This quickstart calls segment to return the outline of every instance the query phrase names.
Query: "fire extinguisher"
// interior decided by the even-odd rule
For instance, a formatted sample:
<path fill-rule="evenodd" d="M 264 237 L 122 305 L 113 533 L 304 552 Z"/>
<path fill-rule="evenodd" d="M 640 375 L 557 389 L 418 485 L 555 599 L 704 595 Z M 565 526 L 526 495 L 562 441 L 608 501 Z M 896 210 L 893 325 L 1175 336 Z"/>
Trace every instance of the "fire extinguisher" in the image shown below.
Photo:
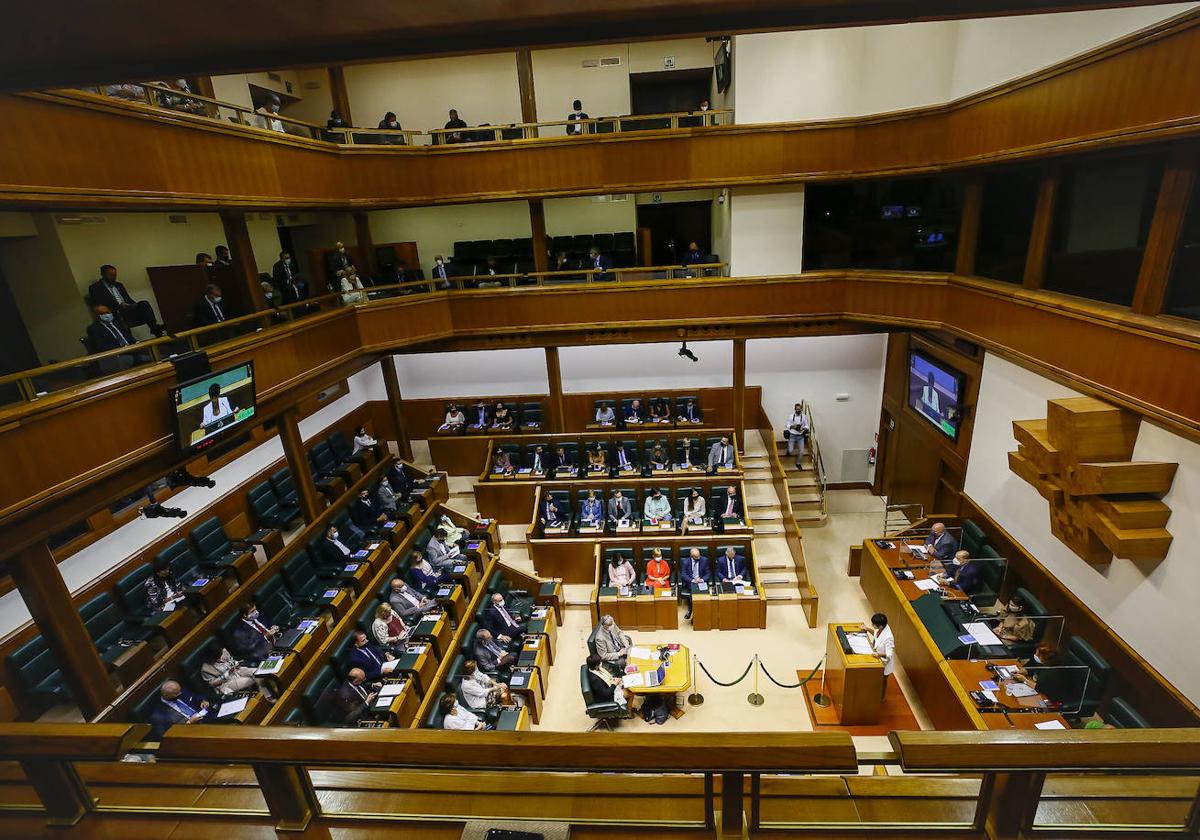
<path fill-rule="evenodd" d="M 874 441 L 875 445 L 870 448 L 868 452 L 868 465 L 875 465 L 877 457 L 878 437 L 878 432 L 874 436 Z"/>

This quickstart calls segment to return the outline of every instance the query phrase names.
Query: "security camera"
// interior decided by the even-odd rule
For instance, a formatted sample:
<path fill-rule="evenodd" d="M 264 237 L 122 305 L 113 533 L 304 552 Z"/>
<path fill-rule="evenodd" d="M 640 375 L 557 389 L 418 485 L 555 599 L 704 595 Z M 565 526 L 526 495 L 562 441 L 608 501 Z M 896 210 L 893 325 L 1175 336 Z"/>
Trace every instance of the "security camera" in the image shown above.
<path fill-rule="evenodd" d="M 690 359 L 693 362 L 698 362 L 698 358 L 692 351 L 688 350 L 686 342 L 683 342 L 681 347 L 678 352 L 678 356 Z"/>

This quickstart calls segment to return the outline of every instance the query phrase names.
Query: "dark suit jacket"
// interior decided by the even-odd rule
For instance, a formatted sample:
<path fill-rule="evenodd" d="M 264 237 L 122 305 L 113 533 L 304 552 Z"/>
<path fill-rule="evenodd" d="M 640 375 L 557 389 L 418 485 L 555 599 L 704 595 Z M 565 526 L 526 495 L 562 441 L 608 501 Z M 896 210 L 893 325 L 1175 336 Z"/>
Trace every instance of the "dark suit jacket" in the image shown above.
<path fill-rule="evenodd" d="M 593 129 L 590 125 L 582 126 L 577 126 L 569 125 L 566 132 L 570 135 L 587 133 Z M 572 112 L 564 118 L 569 121 L 584 120 L 590 119 L 587 113 L 576 114 Z"/>
<path fill-rule="evenodd" d="M 690 556 L 684 556 L 680 563 L 680 568 L 681 582 L 686 586 L 690 586 L 697 581 L 708 581 L 710 578 L 710 572 L 708 562 L 706 558 L 702 557 L 698 560 L 699 572 L 698 576 L 693 576 L 692 569 L 692 561 Z"/>
<path fill-rule="evenodd" d="M 570 453 L 564 453 L 561 458 L 555 451 L 546 455 L 546 461 L 550 468 L 558 469 L 564 467 L 568 468 L 574 466 L 574 462 Z"/>
<path fill-rule="evenodd" d="M 336 565 L 340 566 L 352 562 L 350 555 L 343 554 L 336 544 L 327 538 L 321 541 L 321 549 L 322 559 L 326 565 L 332 566 Z"/>
<path fill-rule="evenodd" d="M 585 264 L 585 268 L 589 270 L 607 271 L 612 268 L 612 260 L 603 253 L 594 258 L 589 257 Z M 599 263 L 599 268 L 596 267 L 597 260 Z"/>
<path fill-rule="evenodd" d="M 370 709 L 358 691 L 350 682 L 346 681 L 338 687 L 335 697 L 335 703 L 339 719 L 344 723 L 352 724 L 369 715 Z M 372 689 L 364 682 L 359 688 L 369 694 Z"/>
<path fill-rule="evenodd" d="M 684 254 L 682 261 L 682 265 L 686 266 L 690 265 L 704 263 L 705 254 L 698 251 L 695 252 L 689 251 Z"/>
<path fill-rule="evenodd" d="M 971 562 L 958 568 L 957 573 L 953 575 L 956 587 L 969 596 L 975 594 L 982 589 L 984 584 L 982 572 L 977 562 Z"/>
<path fill-rule="evenodd" d="M 260 661 L 268 656 L 273 648 L 273 644 L 254 628 L 240 618 L 233 626 L 231 633 L 234 651 L 232 651 L 237 658 L 255 661 Z M 271 622 L 260 614 L 259 621 L 269 629 Z"/>
<path fill-rule="evenodd" d="M 710 512 L 717 517 L 724 517 L 728 504 L 728 499 L 718 496 L 714 503 L 714 509 Z M 744 518 L 741 495 L 734 496 L 733 514 L 739 518 Z"/>
<path fill-rule="evenodd" d="M 563 521 L 567 518 L 566 511 L 558 506 L 557 502 L 551 498 L 547 498 L 543 504 L 542 517 L 546 523 L 551 523 Z"/>
<path fill-rule="evenodd" d="M 685 403 L 685 405 L 679 409 L 678 418 L 693 421 L 697 421 L 702 420 L 703 415 L 700 409 L 699 405 L 693 405 L 690 410 Z"/>
<path fill-rule="evenodd" d="M 420 593 L 431 598 L 442 582 L 449 577 L 444 573 L 439 573 L 437 569 L 432 569 L 432 574 L 427 574 L 415 565 L 410 567 L 408 575 L 410 585 Z"/>
<path fill-rule="evenodd" d="M 348 649 L 346 657 L 346 668 L 360 668 L 365 672 L 367 682 L 374 682 L 380 680 L 382 675 L 381 667 L 386 660 L 383 652 L 378 646 L 369 642 L 361 648 L 352 646 Z"/>
<path fill-rule="evenodd" d="M 135 340 L 120 317 L 116 316 L 110 324 L 105 324 L 97 320 L 93 321 L 87 328 L 87 335 L 89 344 L 93 352 L 101 352 L 122 346 L 109 328 L 110 326 L 123 336 L 129 344 L 133 344 Z"/>
<path fill-rule="evenodd" d="M 588 677 L 590 691 L 595 702 L 613 702 L 615 687 L 609 682 L 604 680 L 589 670 Z"/>
<path fill-rule="evenodd" d="M 502 654 L 503 647 L 493 638 L 491 643 L 502 652 L 498 654 L 494 650 L 490 650 L 481 642 L 477 640 L 473 647 L 474 655 L 480 669 L 485 673 L 492 674 L 499 670 L 499 658 Z"/>
<path fill-rule="evenodd" d="M 219 323 L 207 296 L 205 295 L 197 302 L 193 308 L 193 320 L 196 326 L 204 326 Z M 227 320 L 232 316 L 228 308 L 227 303 L 223 300 L 221 304 L 216 305 L 223 316 L 223 320 Z"/>
<path fill-rule="evenodd" d="M 744 558 L 740 556 L 735 556 L 732 569 L 729 568 L 727 558 L 723 553 L 717 561 L 717 578 L 721 580 L 731 579 L 741 576 L 745 581 L 748 577 L 746 566 Z"/>
<path fill-rule="evenodd" d="M 115 298 L 110 292 L 102 280 L 97 280 L 88 286 L 88 300 L 91 306 L 102 305 L 108 306 L 113 312 L 117 311 L 118 304 Z M 135 300 L 122 283 L 118 281 L 111 284 L 120 291 L 126 304 L 134 304 Z"/>
<path fill-rule="evenodd" d="M 926 537 L 925 544 L 926 549 L 935 554 L 937 558 L 944 562 L 952 560 L 959 548 L 958 543 L 954 536 L 945 530 L 939 538 L 935 540 L 933 533 Z"/>
<path fill-rule="evenodd" d="M 397 462 L 388 470 L 387 478 L 393 490 L 403 501 L 407 501 L 412 491 L 414 483 L 412 479 L 401 464 Z"/>
<path fill-rule="evenodd" d="M 375 528 L 378 524 L 377 520 L 382 511 L 375 507 L 369 500 L 365 501 L 360 498 L 355 500 L 350 507 L 350 515 L 353 522 L 361 528 L 369 530 Z"/>
<path fill-rule="evenodd" d="M 518 622 L 518 618 L 509 609 L 509 614 L 513 621 L 507 621 L 499 609 L 493 604 L 489 606 L 485 612 L 483 619 L 485 627 L 492 632 L 493 636 L 505 635 L 514 638 L 525 631 L 527 625 Z"/>
<path fill-rule="evenodd" d="M 179 712 L 165 702 L 161 698 L 155 703 L 150 713 L 151 735 L 151 740 L 158 740 L 162 738 L 167 729 L 176 724 L 184 722 L 186 718 Z M 178 699 L 197 711 L 200 711 L 203 698 L 195 694 L 184 687 Z M 209 720 L 213 713 L 211 712 L 204 720 Z"/>

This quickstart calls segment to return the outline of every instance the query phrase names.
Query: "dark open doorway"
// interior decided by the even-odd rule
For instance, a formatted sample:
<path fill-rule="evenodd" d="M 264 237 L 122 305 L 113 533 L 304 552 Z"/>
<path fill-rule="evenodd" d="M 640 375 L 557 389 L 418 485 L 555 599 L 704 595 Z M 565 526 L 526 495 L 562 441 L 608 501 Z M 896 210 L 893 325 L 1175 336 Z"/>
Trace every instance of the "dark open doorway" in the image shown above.
<path fill-rule="evenodd" d="M 651 232 L 651 265 L 679 265 L 690 241 L 696 241 L 702 253 L 711 254 L 711 201 L 687 202 L 637 205 L 638 228 L 648 228 Z"/>
<path fill-rule="evenodd" d="M 630 74 L 631 109 L 633 114 L 659 114 L 692 111 L 698 109 L 700 101 L 710 98 L 712 68 L 689 69 Z"/>

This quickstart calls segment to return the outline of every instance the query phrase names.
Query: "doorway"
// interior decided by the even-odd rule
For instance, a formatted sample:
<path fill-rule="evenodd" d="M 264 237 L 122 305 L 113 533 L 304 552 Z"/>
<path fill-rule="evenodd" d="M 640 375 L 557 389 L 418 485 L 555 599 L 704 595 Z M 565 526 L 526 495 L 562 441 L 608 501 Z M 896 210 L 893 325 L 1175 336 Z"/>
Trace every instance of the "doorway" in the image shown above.
<path fill-rule="evenodd" d="M 651 256 L 651 265 L 679 265 L 690 241 L 696 241 L 702 253 L 711 254 L 711 211 L 712 205 L 711 201 L 703 201 L 637 205 L 637 227 L 650 230 Z"/>
<path fill-rule="evenodd" d="M 632 114 L 662 114 L 693 111 L 698 109 L 700 101 L 710 99 L 712 68 L 636 73 L 630 75 L 630 94 Z"/>

